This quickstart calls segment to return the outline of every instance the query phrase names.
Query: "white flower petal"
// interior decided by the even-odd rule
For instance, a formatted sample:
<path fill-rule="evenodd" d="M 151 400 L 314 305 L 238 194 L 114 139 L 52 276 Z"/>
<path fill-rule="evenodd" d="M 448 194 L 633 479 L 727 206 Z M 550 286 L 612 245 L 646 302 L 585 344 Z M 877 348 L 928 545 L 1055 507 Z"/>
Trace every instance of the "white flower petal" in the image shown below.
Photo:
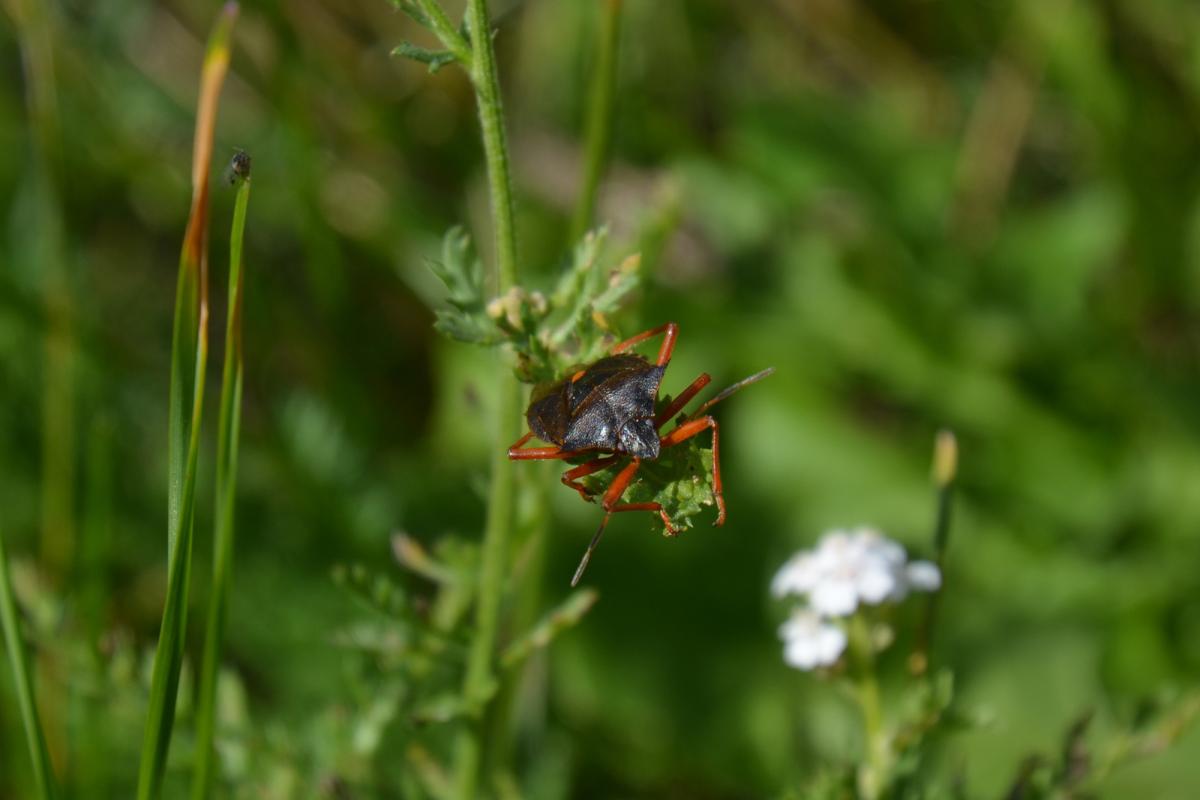
<path fill-rule="evenodd" d="M 843 576 L 829 576 L 813 588 L 809 595 L 810 602 L 813 610 L 822 615 L 830 617 L 838 617 L 850 615 L 854 612 L 858 604 L 858 593 L 854 581 Z"/>
<path fill-rule="evenodd" d="M 856 582 L 858 594 L 862 601 L 869 604 L 878 604 L 892 598 L 901 582 L 898 580 L 896 572 L 881 563 L 867 565 L 859 574 Z"/>
<path fill-rule="evenodd" d="M 825 621 L 812 611 L 807 609 L 797 609 L 792 615 L 780 628 L 780 635 L 785 639 L 784 659 L 787 664 L 798 669 L 809 670 L 819 666 L 829 665 L 837 661 L 846 646 L 846 635 L 840 628 Z"/>
<path fill-rule="evenodd" d="M 819 663 L 823 665 L 830 665 L 837 661 L 847 646 L 847 634 L 840 628 L 830 624 L 824 624 L 819 633 L 816 640 L 816 646 Z"/>
<path fill-rule="evenodd" d="M 806 551 L 802 551 L 791 558 L 778 570 L 771 583 L 771 591 L 774 596 L 780 598 L 789 594 L 803 594 L 810 590 L 819 577 L 812 555 Z"/>
<path fill-rule="evenodd" d="M 852 529 L 831 529 L 823 534 L 814 548 L 797 553 L 782 566 L 771 581 L 771 591 L 775 596 L 796 595 L 807 597 L 811 610 L 824 617 L 843 617 L 854 613 L 860 604 L 877 604 L 902 601 L 911 590 L 932 591 L 940 586 L 940 575 L 935 565 L 925 562 L 908 562 L 905 549 L 875 528 L 860 526 Z"/>
<path fill-rule="evenodd" d="M 920 560 L 911 562 L 906 565 L 905 572 L 906 581 L 911 588 L 921 591 L 937 591 L 941 585 L 941 574 L 937 566 L 932 562 Z"/>
<path fill-rule="evenodd" d="M 786 642 L 784 650 L 784 660 L 788 665 L 801 670 L 810 670 L 818 666 L 818 654 L 813 642 L 808 639 L 794 639 Z"/>

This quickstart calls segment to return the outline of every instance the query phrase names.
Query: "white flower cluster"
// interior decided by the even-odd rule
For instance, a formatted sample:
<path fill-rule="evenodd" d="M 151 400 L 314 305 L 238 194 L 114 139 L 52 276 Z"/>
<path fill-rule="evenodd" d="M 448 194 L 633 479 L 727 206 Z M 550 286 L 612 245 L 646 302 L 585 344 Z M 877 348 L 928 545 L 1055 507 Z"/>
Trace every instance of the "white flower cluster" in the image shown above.
<path fill-rule="evenodd" d="M 785 645 L 785 660 L 794 667 L 807 670 L 833 664 L 841 655 L 847 643 L 845 632 L 831 620 L 852 615 L 860 605 L 875 605 L 902 600 L 911 591 L 934 591 L 940 587 L 941 575 L 936 565 L 927 561 L 908 561 L 904 548 L 872 528 L 861 527 L 851 530 L 834 530 L 825 534 L 814 549 L 798 552 L 781 567 L 772 581 L 771 590 L 776 597 L 795 595 L 807 599 L 807 607 L 798 607 L 779 630 Z"/>

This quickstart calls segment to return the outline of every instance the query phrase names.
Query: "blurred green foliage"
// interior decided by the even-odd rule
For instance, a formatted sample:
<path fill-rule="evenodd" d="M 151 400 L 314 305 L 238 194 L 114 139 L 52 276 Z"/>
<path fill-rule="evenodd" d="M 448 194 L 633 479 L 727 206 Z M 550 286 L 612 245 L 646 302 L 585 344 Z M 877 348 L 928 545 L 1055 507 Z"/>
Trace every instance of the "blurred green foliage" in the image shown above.
<path fill-rule="evenodd" d="M 597 207 L 615 253 L 642 252 L 643 287 L 610 322 L 626 334 L 672 319 L 682 326 L 665 393 L 707 370 L 719 386 L 770 364 L 778 374 L 718 408 L 729 523 L 664 540 L 638 514 L 615 518 L 586 578 L 601 597 L 580 625 L 561 634 L 522 691 L 514 761 L 529 797 L 746 798 L 797 792 L 820 764 L 847 763 L 857 753 L 859 726 L 841 696 L 782 663 L 767 580 L 788 554 L 830 526 L 870 522 L 925 553 L 933 520 L 927 456 L 935 429 L 953 427 L 962 445 L 957 514 L 933 659 L 956 670 L 956 702 L 985 723 L 936 742 L 924 774 L 961 782 L 968 796 L 999 797 L 1033 754 L 1058 754 L 1068 730 L 1088 710 L 1096 742 L 1136 722 L 1200 675 L 1200 203 L 1200 7 L 1166 0 L 1018 0 L 1008 3 L 789 0 L 625 2 L 611 162 Z M 451 534 L 475 542 L 483 520 L 492 354 L 438 338 L 428 306 L 444 307 L 444 289 L 429 270 L 446 231 L 462 219 L 486 243 L 487 203 L 472 95 L 462 74 L 389 56 L 396 43 L 436 44 L 383 0 L 314 1 L 245 7 L 217 130 L 217 161 L 240 146 L 255 157 L 255 211 L 246 236 L 246 380 L 236 561 L 220 702 L 230 735 L 221 758 L 259 796 L 390 796 L 380 786 L 429 787 L 440 779 L 420 729 L 384 652 L 345 643 L 377 614 L 330 578 L 335 564 L 365 563 L 419 605 L 431 584 L 394 562 L 389 537 L 401 529 L 433 551 Z M 74 797 L 129 796 L 164 582 L 166 392 L 174 270 L 186 207 L 195 80 L 213 3 L 56 2 L 50 25 L 59 136 L 42 159 L 26 101 L 28 71 L 12 16 L 0 28 L 0 511 L 33 641 L 49 747 Z M 582 169 L 579 144 L 597 3 L 498 2 L 499 50 L 515 167 L 523 283 L 549 293 L 574 244 L 565 239 Z M 1102 797 L 1190 798 L 1200 781 L 1200 736 L 1193 730 L 1168 751 L 1114 771 L 1098 789 Z M 599 513 L 544 473 L 553 518 L 543 603 L 556 606 Z M 19 796 L 31 784 L 8 673 L 0 674 L 0 796 Z M 207 576 L 211 509 L 197 508 L 197 573 Z M 46 535 L 46 514 L 73 521 L 73 551 Z M 182 789 L 187 736 L 172 749 L 167 791 Z M 213 219 L 228 219 L 234 193 L 214 187 Z M 45 449 L 47 425 L 68 445 L 65 462 Z M 70 381 L 54 383 L 61 348 L 67 335 Z M 46 403 L 46 386 L 67 386 L 66 402 Z M 61 230 L 61 272 L 46 261 Z M 76 491 L 43 494 L 46 480 Z"/>

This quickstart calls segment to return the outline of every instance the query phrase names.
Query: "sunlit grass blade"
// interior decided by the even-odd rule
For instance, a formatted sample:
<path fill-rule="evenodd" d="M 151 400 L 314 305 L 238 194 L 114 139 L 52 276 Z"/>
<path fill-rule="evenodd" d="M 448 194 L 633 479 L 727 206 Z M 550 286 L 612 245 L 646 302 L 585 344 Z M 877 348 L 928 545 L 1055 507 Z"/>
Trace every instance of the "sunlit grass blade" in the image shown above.
<path fill-rule="evenodd" d="M 214 736 L 217 675 L 225 627 L 234 541 L 234 512 L 243 379 L 242 316 L 242 246 L 250 187 L 248 156 L 240 152 L 235 158 L 234 175 L 242 180 L 236 198 L 230 244 L 230 267 L 225 347 L 218 434 L 213 583 L 210 599 L 203 657 L 201 668 L 197 717 L 196 767 L 193 785 L 193 798 L 201 800 L 210 796 L 215 765 Z"/>
<path fill-rule="evenodd" d="M 207 245 L 209 176 L 213 136 L 219 92 L 228 68 L 230 37 L 238 6 L 230 2 L 224 9 L 208 42 L 202 71 L 193 156 L 193 199 L 179 267 L 172 350 L 168 431 L 168 575 L 167 592 L 153 670 L 138 780 L 138 800 L 146 800 L 159 796 L 171 738 L 185 635 L 188 586 L 191 568 L 194 500 L 207 352 Z"/>
<path fill-rule="evenodd" d="M 18 614 L 9 578 L 9 569 L 2 536 L 0 536 L 0 624 L 3 628 L 11 670 L 16 684 L 16 692 L 33 768 L 39 799 L 55 798 L 56 793 L 53 775 L 39 717 L 20 633 Z"/>

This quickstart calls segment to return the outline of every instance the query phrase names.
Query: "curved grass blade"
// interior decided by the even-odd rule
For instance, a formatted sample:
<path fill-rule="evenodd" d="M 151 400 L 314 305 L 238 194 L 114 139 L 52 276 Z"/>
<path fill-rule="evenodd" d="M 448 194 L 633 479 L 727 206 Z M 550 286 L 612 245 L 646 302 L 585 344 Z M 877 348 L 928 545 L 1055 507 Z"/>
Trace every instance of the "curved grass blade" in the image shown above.
<path fill-rule="evenodd" d="M 8 564 L 2 536 L 0 536 L 0 624 L 3 628 L 10 664 L 16 687 L 16 693 L 31 759 L 39 799 L 48 800 L 57 796 L 54 779 L 39 717 L 20 632 L 17 609 L 10 582 Z"/>
<path fill-rule="evenodd" d="M 233 174 L 241 179 L 234 210 L 230 244 L 230 266 L 226 334 L 218 433 L 213 583 L 210 599 L 203 657 L 201 667 L 197 716 L 196 768 L 194 775 L 192 797 L 197 800 L 210 797 L 215 768 L 214 737 L 217 675 L 226 621 L 234 539 L 234 512 L 243 382 L 242 313 L 242 247 L 250 187 L 250 160 L 243 152 L 234 158 Z"/>
<path fill-rule="evenodd" d="M 209 175 L 218 97 L 229 63 L 231 30 L 238 11 L 236 3 L 226 4 L 209 39 L 202 70 L 193 156 L 193 199 L 179 265 L 172 352 L 168 430 L 168 575 L 167 592 L 153 670 L 139 773 L 137 798 L 144 800 L 159 797 L 172 731 L 186 627 L 186 608 L 192 556 L 193 513 L 207 351 L 207 246 Z"/>

